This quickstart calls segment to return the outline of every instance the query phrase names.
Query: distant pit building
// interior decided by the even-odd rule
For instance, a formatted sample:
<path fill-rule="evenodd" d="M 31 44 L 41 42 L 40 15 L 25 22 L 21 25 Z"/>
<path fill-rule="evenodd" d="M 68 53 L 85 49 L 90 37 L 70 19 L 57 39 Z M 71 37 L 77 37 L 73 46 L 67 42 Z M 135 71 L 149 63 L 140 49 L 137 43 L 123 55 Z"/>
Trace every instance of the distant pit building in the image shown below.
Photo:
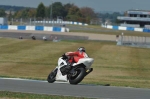
<path fill-rule="evenodd" d="M 120 23 L 121 26 L 135 27 L 140 28 L 138 27 L 145 28 L 150 28 L 150 11 L 140 10 L 129 10 L 125 12 L 125 16 L 118 16 L 117 18 Z"/>

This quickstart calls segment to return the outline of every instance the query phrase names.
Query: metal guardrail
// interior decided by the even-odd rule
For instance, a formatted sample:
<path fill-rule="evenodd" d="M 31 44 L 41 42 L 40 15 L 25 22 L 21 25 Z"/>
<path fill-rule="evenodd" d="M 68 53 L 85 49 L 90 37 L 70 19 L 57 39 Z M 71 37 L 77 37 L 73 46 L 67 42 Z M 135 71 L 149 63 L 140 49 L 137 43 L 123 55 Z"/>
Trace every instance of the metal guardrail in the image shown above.
<path fill-rule="evenodd" d="M 136 47 L 141 47 L 150 48 L 150 37 L 135 36 L 127 36 L 121 35 L 117 37 L 116 42 L 117 40 L 117 45 L 127 46 Z"/>
<path fill-rule="evenodd" d="M 31 30 L 36 31 L 34 30 L 43 31 L 48 31 L 61 32 L 69 32 L 69 29 L 64 27 L 56 27 L 42 26 L 31 26 L 27 25 L 29 26 L 23 25 L 0 25 L 0 30 Z"/>
<path fill-rule="evenodd" d="M 38 19 L 32 18 L 24 19 L 22 18 L 18 19 L 14 19 L 12 18 L 8 24 L 11 25 L 29 25 L 38 26 L 36 25 L 45 26 L 61 26 L 69 24 L 74 25 L 88 25 L 88 24 L 80 22 L 68 21 L 58 20 L 54 20 L 50 21 L 50 19 Z"/>

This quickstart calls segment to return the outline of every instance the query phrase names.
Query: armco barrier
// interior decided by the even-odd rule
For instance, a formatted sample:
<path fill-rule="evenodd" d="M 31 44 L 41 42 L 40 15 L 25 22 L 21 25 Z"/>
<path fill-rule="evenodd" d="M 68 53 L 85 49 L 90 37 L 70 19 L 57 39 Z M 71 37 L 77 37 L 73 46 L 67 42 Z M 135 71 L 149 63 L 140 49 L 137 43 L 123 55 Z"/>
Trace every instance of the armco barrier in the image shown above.
<path fill-rule="evenodd" d="M 139 28 L 129 27 L 118 26 L 106 25 L 108 26 L 102 25 L 102 27 L 110 29 L 119 30 L 133 31 L 142 32 L 146 32 L 150 33 L 150 29 L 143 28 Z"/>
<path fill-rule="evenodd" d="M 143 32 L 150 32 L 150 29 L 143 29 Z"/>
<path fill-rule="evenodd" d="M 26 30 L 26 26 L 18 26 L 18 28 L 16 29 L 21 30 Z"/>
<path fill-rule="evenodd" d="M 35 26 L 35 30 L 38 30 L 43 31 L 44 30 L 44 26 Z"/>
<path fill-rule="evenodd" d="M 17 26 L 15 25 L 10 25 L 12 26 L 8 26 L 8 30 L 17 30 Z"/>
<path fill-rule="evenodd" d="M 0 29 L 8 30 L 8 25 L 0 25 Z"/>
<path fill-rule="evenodd" d="M 44 26 L 44 31 L 53 31 L 53 27 L 50 27 Z"/>
<path fill-rule="evenodd" d="M 127 30 L 127 27 L 125 27 L 119 26 L 118 29 L 121 30 Z"/>
<path fill-rule="evenodd" d="M 134 31 L 134 28 L 132 27 L 127 27 L 127 30 L 132 31 Z"/>
<path fill-rule="evenodd" d="M 113 29 L 118 30 L 120 28 L 117 26 L 113 26 Z"/>
<path fill-rule="evenodd" d="M 53 31 L 60 32 L 61 32 L 61 28 L 59 27 L 53 27 Z"/>
<path fill-rule="evenodd" d="M 134 31 L 143 32 L 143 28 L 134 28 Z"/>
<path fill-rule="evenodd" d="M 26 26 L 26 30 L 35 30 L 35 26 Z"/>
<path fill-rule="evenodd" d="M 107 27 L 105 28 L 113 29 L 113 26 L 108 25 L 104 27 Z"/>
<path fill-rule="evenodd" d="M 44 31 L 48 31 L 61 32 L 69 32 L 69 29 L 64 27 L 55 27 L 41 26 L 22 26 L 18 25 L 20 26 L 12 25 L 0 25 L 0 30 L 31 30 Z"/>

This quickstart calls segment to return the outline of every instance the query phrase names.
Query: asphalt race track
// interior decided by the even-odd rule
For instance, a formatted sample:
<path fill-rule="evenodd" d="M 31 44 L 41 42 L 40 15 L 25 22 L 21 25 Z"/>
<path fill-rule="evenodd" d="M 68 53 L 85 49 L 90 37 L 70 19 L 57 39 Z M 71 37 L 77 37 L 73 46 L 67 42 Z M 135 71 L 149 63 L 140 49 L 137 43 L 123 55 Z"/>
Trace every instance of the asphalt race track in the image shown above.
<path fill-rule="evenodd" d="M 81 84 L 75 85 L 71 85 L 67 83 L 49 83 L 46 81 L 30 80 L 18 79 L 14 79 L 0 78 L 0 91 L 9 91 L 27 93 L 43 94 L 54 95 L 72 96 L 79 97 L 95 98 L 104 99 L 150 99 L 150 89 L 131 88 L 125 87 L 119 87 L 105 86 L 87 85 Z"/>
<path fill-rule="evenodd" d="M 94 40 L 109 41 L 116 41 L 116 36 L 114 35 L 96 34 L 86 33 L 82 33 L 66 32 L 57 32 L 41 31 L 30 31 L 14 30 L 0 30 L 0 37 L 6 37 L 15 38 L 19 38 L 19 36 L 21 36 L 25 39 L 31 39 L 31 35 L 35 35 L 37 37 L 41 37 L 42 39 L 42 36 L 46 36 L 49 37 L 51 35 L 60 36 L 60 39 L 62 39 L 61 37 L 63 36 L 64 39 L 64 36 L 67 37 L 68 40 L 71 36 L 71 39 L 78 38 L 75 40 L 80 39 L 82 39 L 80 38 L 84 39 L 88 38 L 88 40 Z"/>

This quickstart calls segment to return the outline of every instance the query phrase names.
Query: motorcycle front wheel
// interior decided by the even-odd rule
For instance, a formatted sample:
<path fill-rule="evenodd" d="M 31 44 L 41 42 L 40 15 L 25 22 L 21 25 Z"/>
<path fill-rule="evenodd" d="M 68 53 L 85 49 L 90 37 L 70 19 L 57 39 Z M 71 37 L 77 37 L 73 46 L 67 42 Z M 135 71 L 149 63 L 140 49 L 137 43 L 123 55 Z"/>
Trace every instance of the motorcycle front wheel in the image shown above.
<path fill-rule="evenodd" d="M 49 75 L 48 74 L 47 80 L 49 83 L 53 83 L 55 80 L 57 72 L 58 69 L 53 70 Z"/>
<path fill-rule="evenodd" d="M 86 74 L 86 72 L 84 68 L 80 67 L 80 68 L 75 69 L 74 73 L 70 75 L 69 76 L 69 83 L 72 84 L 77 84 L 81 82 L 85 76 Z"/>

